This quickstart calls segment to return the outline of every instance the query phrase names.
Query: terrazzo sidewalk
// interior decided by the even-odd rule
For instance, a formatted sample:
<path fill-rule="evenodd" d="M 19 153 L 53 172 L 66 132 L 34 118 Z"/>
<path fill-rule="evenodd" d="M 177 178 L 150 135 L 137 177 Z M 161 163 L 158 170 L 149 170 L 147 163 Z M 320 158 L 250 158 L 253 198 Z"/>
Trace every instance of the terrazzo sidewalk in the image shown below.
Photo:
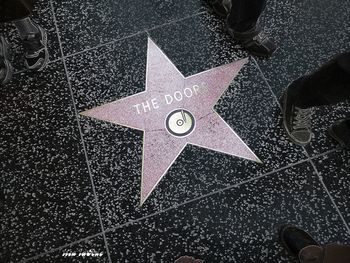
<path fill-rule="evenodd" d="M 278 239 L 278 230 L 281 225 L 291 223 L 308 230 L 321 243 L 337 242 L 350 244 L 350 152 L 340 148 L 327 134 L 327 129 L 334 121 L 350 114 L 350 104 L 344 103 L 316 109 L 313 120 L 314 139 L 306 148 L 294 145 L 288 140 L 281 125 L 281 112 L 278 98 L 290 81 L 317 68 L 337 54 L 350 50 L 350 2 L 346 0 L 329 1 L 323 0 L 298 1 L 290 0 L 270 0 L 262 19 L 267 31 L 280 47 L 271 59 L 259 59 L 251 56 L 225 33 L 224 22 L 210 12 L 205 4 L 199 0 L 117 0 L 38 0 L 33 16 L 48 32 L 50 59 L 49 66 L 39 73 L 25 71 L 21 59 L 22 50 L 15 28 L 10 24 L 0 25 L 0 29 L 11 43 L 14 54 L 13 63 L 17 71 L 12 81 L 0 90 L 0 183 L 5 195 L 5 201 L 1 211 L 0 262 L 170 262 L 184 255 L 192 255 L 202 259 L 207 263 L 228 262 L 251 263 L 296 262 L 282 247 Z M 143 205 L 140 205 L 143 133 L 137 130 L 83 116 L 81 112 L 142 92 L 145 88 L 148 38 L 152 39 L 185 77 L 246 58 L 247 62 L 213 108 L 261 160 L 262 164 L 192 145 L 187 145 Z"/>

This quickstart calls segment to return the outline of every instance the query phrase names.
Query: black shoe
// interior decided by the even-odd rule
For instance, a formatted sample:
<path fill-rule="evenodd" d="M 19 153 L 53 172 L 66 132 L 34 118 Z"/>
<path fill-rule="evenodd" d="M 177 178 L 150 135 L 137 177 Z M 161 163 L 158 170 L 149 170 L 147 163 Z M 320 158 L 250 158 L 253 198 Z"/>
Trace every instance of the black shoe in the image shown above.
<path fill-rule="evenodd" d="M 319 245 L 308 233 L 301 229 L 295 226 L 291 225 L 286 225 L 281 227 L 280 232 L 280 239 L 283 245 L 287 250 L 290 253 L 295 256 L 298 257 L 300 251 L 304 248 L 311 245 L 319 246 Z"/>
<path fill-rule="evenodd" d="M 350 149 L 350 119 L 345 119 L 347 120 L 342 120 L 338 121 L 331 126 L 328 130 L 329 133 L 332 138 L 333 138 L 343 147 Z"/>
<path fill-rule="evenodd" d="M 6 40 L 3 36 L 0 36 L 0 85 L 3 85 L 9 82 L 12 77 L 14 71 L 12 66 L 9 60 L 9 57 L 8 44 Z"/>
<path fill-rule="evenodd" d="M 270 57 L 277 49 L 276 45 L 261 29 L 257 24 L 251 29 L 247 31 L 243 32 L 238 32 L 228 26 L 227 29 L 228 32 L 231 37 L 243 46 L 253 55 L 261 57 Z"/>
<path fill-rule="evenodd" d="M 288 93 L 291 87 L 298 84 L 300 80 L 298 79 L 290 84 L 280 99 L 280 102 L 282 106 L 283 121 L 283 125 L 290 139 L 296 144 L 303 146 L 307 145 L 310 142 L 313 135 L 311 129 L 311 125 L 312 109 L 303 109 L 298 107 L 294 105 L 294 103 Z"/>
<path fill-rule="evenodd" d="M 25 51 L 25 66 L 30 70 L 37 70 L 39 71 L 43 69 L 47 64 L 49 60 L 49 56 L 47 48 L 47 35 L 46 31 L 42 28 L 40 26 L 36 25 L 39 31 L 38 33 L 26 36 L 23 40 L 23 44 Z"/>
<path fill-rule="evenodd" d="M 210 2 L 210 5 L 215 14 L 219 15 L 218 16 L 226 18 L 230 12 L 231 8 L 232 5 L 231 0 L 212 0 L 208 2 Z"/>

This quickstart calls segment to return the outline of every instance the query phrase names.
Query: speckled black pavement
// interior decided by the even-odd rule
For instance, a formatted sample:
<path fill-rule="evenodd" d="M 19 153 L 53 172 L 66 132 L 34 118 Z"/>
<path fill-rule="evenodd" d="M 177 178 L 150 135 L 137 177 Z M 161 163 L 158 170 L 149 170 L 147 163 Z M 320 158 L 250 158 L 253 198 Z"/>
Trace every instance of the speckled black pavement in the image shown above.
<path fill-rule="evenodd" d="M 327 136 L 327 129 L 334 120 L 344 118 L 350 107 L 345 103 L 316 110 L 313 125 L 315 139 L 305 148 L 294 145 L 288 140 L 280 123 L 281 110 L 277 100 L 290 81 L 312 71 L 335 55 L 350 48 L 349 22 L 350 4 L 347 0 L 269 1 L 261 21 L 280 47 L 271 59 L 254 59 L 226 34 L 224 22 L 209 12 L 199 0 L 164 1 L 160 0 L 101 1 L 97 0 L 39 0 L 32 17 L 47 30 L 50 60 L 46 68 L 39 72 L 24 72 L 21 57 L 23 53 L 15 28 L 8 24 L 0 26 L 15 51 L 14 66 L 16 71 L 11 82 L 0 90 L 0 186 L 4 192 L 4 211 L 1 215 L 0 262 L 172 262 L 183 255 L 195 255 L 207 262 L 269 262 L 294 262 L 278 241 L 278 228 L 287 223 L 301 225 L 321 243 L 337 242 L 350 244 L 350 203 L 348 191 L 350 182 L 350 152 L 338 148 L 337 143 Z M 137 130 L 81 116 L 80 112 L 143 91 L 145 85 L 147 37 L 152 38 L 184 75 L 188 76 L 247 57 L 250 59 L 215 106 L 215 110 L 237 133 L 263 162 L 259 164 L 195 146 L 187 146 L 143 206 L 139 207 L 143 133 Z"/>

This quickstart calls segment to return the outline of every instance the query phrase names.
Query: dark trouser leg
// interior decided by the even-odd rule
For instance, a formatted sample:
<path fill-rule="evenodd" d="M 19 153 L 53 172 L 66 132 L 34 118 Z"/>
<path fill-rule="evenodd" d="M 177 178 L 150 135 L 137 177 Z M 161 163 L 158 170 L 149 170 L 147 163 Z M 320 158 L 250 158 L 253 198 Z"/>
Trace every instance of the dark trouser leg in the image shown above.
<path fill-rule="evenodd" d="M 324 247 L 312 246 L 305 247 L 304 249 L 300 251 L 299 258 L 300 262 L 303 263 L 346 263 L 350 262 L 350 246 L 341 245 L 335 244 L 329 244 Z"/>
<path fill-rule="evenodd" d="M 266 5 L 266 0 L 232 0 L 232 6 L 230 14 L 229 14 L 227 22 L 229 27 L 235 31 L 240 32 L 244 32 L 253 28 L 257 22 Z"/>
<path fill-rule="evenodd" d="M 0 0 L 0 22 L 8 22 L 25 18 L 31 15 L 31 11 L 32 11 L 35 0 Z"/>
<path fill-rule="evenodd" d="M 312 74 L 298 79 L 296 81 L 296 85 L 291 85 L 288 91 L 288 95 L 293 99 L 295 106 L 302 108 L 308 108 L 318 106 L 333 104 L 350 99 L 350 52 L 341 55 L 331 61 Z"/>

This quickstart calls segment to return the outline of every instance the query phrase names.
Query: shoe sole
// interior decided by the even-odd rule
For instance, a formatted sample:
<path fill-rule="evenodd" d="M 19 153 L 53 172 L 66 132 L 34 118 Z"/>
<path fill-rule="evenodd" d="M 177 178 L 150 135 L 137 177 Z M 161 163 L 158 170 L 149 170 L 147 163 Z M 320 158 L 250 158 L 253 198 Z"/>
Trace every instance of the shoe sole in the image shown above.
<path fill-rule="evenodd" d="M 276 52 L 279 48 L 278 46 L 272 53 L 268 55 L 260 53 L 259 53 L 252 51 L 248 50 L 250 49 L 245 48 L 251 55 L 256 56 L 260 58 L 268 59 L 269 58 L 276 53 Z M 242 46 L 244 47 L 243 44 Z"/>
<path fill-rule="evenodd" d="M 14 70 L 12 65 L 8 58 L 10 57 L 9 49 L 9 45 L 7 41 L 4 37 L 1 36 L 0 39 L 0 43 L 2 44 L 2 48 L 4 53 L 4 62 L 6 70 L 6 74 L 4 79 L 1 83 L 1 85 L 4 85 L 8 83 L 12 77 L 13 75 Z"/>
<path fill-rule="evenodd" d="M 282 120 L 284 129 L 288 136 L 291 141 L 296 144 L 300 146 L 304 146 L 308 145 L 311 141 L 311 140 L 307 142 L 301 142 L 294 139 L 291 135 L 287 127 L 289 127 L 288 126 L 285 120 L 286 120 L 285 112 L 284 107 L 287 103 L 287 101 L 286 90 L 280 98 L 279 101 L 282 108 Z"/>
<path fill-rule="evenodd" d="M 43 45 L 45 48 L 45 57 L 44 61 L 41 65 L 41 66 L 37 68 L 38 67 L 30 67 L 26 61 L 25 60 L 25 65 L 28 70 L 35 71 L 42 71 L 47 65 L 49 61 L 49 55 L 47 47 L 48 37 L 47 38 L 47 33 L 44 29 L 39 26 L 38 27 L 39 31 L 42 33 L 43 37 Z"/>

